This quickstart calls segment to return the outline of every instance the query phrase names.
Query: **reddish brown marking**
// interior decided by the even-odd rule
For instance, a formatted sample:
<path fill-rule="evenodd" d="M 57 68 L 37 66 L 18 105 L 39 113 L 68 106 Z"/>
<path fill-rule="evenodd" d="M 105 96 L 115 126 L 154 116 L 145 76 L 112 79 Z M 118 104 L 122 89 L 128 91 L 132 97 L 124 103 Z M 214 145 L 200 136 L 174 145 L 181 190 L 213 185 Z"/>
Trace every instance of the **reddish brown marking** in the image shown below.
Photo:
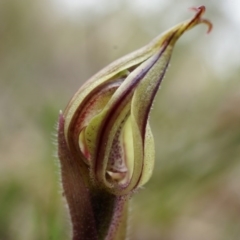
<path fill-rule="evenodd" d="M 198 7 L 191 7 L 190 10 L 197 12 L 194 18 L 191 22 L 191 23 L 197 19 L 200 22 L 198 23 L 203 23 L 207 25 L 208 26 L 208 30 L 207 33 L 210 33 L 213 27 L 213 25 L 209 20 L 202 18 L 201 18 L 204 13 L 205 13 L 206 9 L 206 7 L 205 6 L 202 6 Z"/>

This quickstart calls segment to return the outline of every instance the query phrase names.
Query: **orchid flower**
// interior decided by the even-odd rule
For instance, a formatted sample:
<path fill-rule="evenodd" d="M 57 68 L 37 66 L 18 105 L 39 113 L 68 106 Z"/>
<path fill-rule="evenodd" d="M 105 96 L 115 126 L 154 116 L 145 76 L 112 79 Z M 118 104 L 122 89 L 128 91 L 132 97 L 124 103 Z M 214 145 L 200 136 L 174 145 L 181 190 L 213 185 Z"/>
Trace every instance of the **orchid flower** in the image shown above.
<path fill-rule="evenodd" d="M 77 92 L 67 106 L 64 112 L 60 112 L 58 131 L 58 151 L 61 167 L 62 182 L 64 193 L 69 208 L 74 240 L 83 239 L 100 239 L 113 240 L 126 238 L 128 207 L 129 197 L 140 187 L 148 181 L 153 171 L 155 154 L 154 149 L 154 141 L 148 119 L 152 103 L 167 69 L 175 43 L 184 32 L 201 23 L 207 24 L 209 33 L 213 25 L 202 17 L 206 7 L 202 6 L 197 8 L 192 8 L 196 13 L 193 18 L 179 24 L 157 37 L 144 47 L 115 61 L 103 69 L 87 81 Z"/>

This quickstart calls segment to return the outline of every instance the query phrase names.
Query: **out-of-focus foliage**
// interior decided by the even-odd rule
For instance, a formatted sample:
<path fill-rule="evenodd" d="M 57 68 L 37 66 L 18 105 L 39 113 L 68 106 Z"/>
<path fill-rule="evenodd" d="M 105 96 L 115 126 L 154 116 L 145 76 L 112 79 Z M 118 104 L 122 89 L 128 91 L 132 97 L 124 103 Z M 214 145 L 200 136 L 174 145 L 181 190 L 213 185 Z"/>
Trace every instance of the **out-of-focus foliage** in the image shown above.
<path fill-rule="evenodd" d="M 240 235 L 240 96 L 239 65 L 236 58 L 239 48 L 240 37 L 236 33 L 236 27 L 219 1 L 183 1 L 149 2 L 149 7 L 141 8 L 142 1 L 116 1 L 115 5 L 109 0 L 101 1 L 99 5 L 88 7 L 83 6 L 73 12 L 67 12 L 58 1 L 2 0 L 0 4 L 0 169 L 0 240 L 17 240 L 68 239 L 69 226 L 67 213 L 62 199 L 58 177 L 58 163 L 53 156 L 55 149 L 53 142 L 54 126 L 58 116 L 59 109 L 63 109 L 70 98 L 85 80 L 107 64 L 119 57 L 142 46 L 165 29 L 188 17 L 187 7 L 206 3 L 207 9 L 207 17 L 214 22 L 213 32 L 207 37 L 202 27 L 197 28 L 187 35 L 177 44 L 171 65 L 153 108 L 151 116 L 151 120 L 156 146 L 156 165 L 152 178 L 143 190 L 139 191 L 133 198 L 130 223 L 130 239 L 191 240 L 238 240 Z"/>

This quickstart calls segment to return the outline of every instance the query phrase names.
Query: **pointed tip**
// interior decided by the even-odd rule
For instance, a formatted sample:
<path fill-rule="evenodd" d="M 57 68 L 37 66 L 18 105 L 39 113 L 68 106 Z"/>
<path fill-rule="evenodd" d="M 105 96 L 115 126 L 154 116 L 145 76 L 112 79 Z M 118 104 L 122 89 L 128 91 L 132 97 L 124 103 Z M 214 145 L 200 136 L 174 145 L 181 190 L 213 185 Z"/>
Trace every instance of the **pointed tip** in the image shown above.
<path fill-rule="evenodd" d="M 203 23 L 207 25 L 208 27 L 207 34 L 208 34 L 212 31 L 213 25 L 208 19 L 202 18 L 201 19 L 202 15 L 206 12 L 206 7 L 202 5 L 203 6 L 197 7 L 192 7 L 188 9 L 197 13 L 196 14 L 195 18 L 198 18 L 199 19 L 199 23 Z"/>
<path fill-rule="evenodd" d="M 203 6 L 195 7 L 190 7 L 189 10 L 197 12 L 200 12 L 200 15 L 204 14 L 206 10 L 206 7 L 202 5 Z"/>

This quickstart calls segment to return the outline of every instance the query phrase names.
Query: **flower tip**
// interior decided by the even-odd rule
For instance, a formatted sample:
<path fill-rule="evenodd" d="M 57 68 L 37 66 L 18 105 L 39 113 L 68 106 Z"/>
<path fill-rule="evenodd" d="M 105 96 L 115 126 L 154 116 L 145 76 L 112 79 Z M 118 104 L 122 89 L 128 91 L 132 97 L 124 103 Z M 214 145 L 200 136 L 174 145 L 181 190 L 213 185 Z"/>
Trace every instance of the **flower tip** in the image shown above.
<path fill-rule="evenodd" d="M 201 6 L 199 7 L 191 7 L 188 9 L 196 12 L 201 15 L 199 16 L 201 16 L 205 13 L 206 9 L 206 7 L 205 6 Z"/>
<path fill-rule="evenodd" d="M 208 27 L 207 34 L 208 34 L 212 31 L 213 25 L 209 20 L 205 19 L 201 19 L 201 22 L 207 25 Z"/>
<path fill-rule="evenodd" d="M 203 23 L 207 25 L 208 27 L 207 34 L 208 34 L 212 31 L 213 25 L 209 20 L 202 18 L 201 18 L 204 13 L 205 13 L 206 9 L 206 7 L 205 6 L 202 6 L 198 7 L 193 7 L 189 8 L 189 10 L 197 12 L 196 13 L 195 18 L 198 19 L 199 23 Z"/>

